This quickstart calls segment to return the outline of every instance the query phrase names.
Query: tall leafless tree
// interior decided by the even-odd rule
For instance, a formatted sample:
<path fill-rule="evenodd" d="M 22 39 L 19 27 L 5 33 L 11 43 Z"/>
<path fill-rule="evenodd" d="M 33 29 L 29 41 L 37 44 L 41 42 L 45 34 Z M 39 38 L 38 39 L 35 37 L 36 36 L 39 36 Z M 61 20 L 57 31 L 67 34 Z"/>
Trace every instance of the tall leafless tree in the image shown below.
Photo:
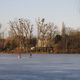
<path fill-rule="evenodd" d="M 19 46 L 22 48 L 23 47 L 29 47 L 31 45 L 28 45 L 29 40 L 32 38 L 33 27 L 31 26 L 33 26 L 30 22 L 30 20 L 21 18 L 16 21 L 11 21 L 9 22 L 10 28 L 10 30 L 11 34 L 10 32 L 11 36 L 17 36 L 20 43 L 19 42 Z M 24 41 L 25 39 L 26 41 L 27 42 Z"/>
<path fill-rule="evenodd" d="M 57 31 L 57 26 L 50 22 L 46 22 L 44 18 L 40 19 L 39 17 L 37 21 L 36 21 L 38 33 L 38 41 L 39 39 L 43 41 L 45 40 L 49 40 L 47 41 L 51 42 L 51 38 L 52 40 L 55 35 Z M 45 45 L 45 41 L 44 43 L 41 44 L 44 45 Z"/>

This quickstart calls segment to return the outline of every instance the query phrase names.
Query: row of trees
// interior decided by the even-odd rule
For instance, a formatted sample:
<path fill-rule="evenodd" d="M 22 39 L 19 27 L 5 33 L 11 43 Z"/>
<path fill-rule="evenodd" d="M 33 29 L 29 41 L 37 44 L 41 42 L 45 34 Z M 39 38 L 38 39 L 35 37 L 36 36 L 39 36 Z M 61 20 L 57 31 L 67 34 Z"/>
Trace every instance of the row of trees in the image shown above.
<path fill-rule="evenodd" d="M 9 21 L 9 36 L 5 39 L 1 37 L 0 38 L 0 50 L 5 52 L 9 51 L 7 52 L 16 52 L 14 53 L 21 52 L 28 52 L 32 51 L 37 52 L 35 51 L 40 52 L 49 52 L 60 53 L 64 52 L 62 53 L 67 52 L 67 53 L 71 52 L 69 53 L 74 52 L 80 52 L 80 32 L 79 30 L 75 30 L 69 27 L 66 27 L 64 23 L 62 23 L 62 29 L 61 34 L 58 30 L 58 27 L 56 25 L 55 26 L 53 22 L 45 22 L 47 21 L 43 18 L 38 18 L 36 21 L 37 32 L 37 36 L 34 36 L 33 30 L 34 25 L 32 24 L 31 23 L 29 19 L 19 18 L 21 19 L 18 19 L 13 21 Z"/>

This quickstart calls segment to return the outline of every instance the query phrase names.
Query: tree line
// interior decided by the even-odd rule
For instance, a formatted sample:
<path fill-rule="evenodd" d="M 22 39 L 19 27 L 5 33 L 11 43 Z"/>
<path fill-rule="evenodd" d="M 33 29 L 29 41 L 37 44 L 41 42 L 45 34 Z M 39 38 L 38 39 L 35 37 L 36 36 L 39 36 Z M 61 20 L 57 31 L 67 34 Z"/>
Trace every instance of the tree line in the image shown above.
<path fill-rule="evenodd" d="M 4 52 L 8 53 L 6 52 L 13 53 L 27 53 L 31 52 L 36 53 L 44 53 L 42 52 L 49 53 L 79 53 L 80 51 L 80 29 L 76 30 L 70 27 L 66 27 L 63 21 L 62 26 L 62 28 L 61 33 L 58 29 L 58 26 L 56 25 L 52 22 L 46 22 L 45 18 L 38 18 L 36 21 L 36 23 L 37 33 L 35 37 L 34 33 L 35 29 L 34 28 L 35 26 L 31 23 L 32 22 L 28 19 L 21 18 L 16 20 L 10 21 L 9 22 L 9 26 L 8 37 L 4 38 L 4 34 L 0 33 L 0 52 Z M 1 29 L 1 25 L 0 23 L 0 27 Z"/>

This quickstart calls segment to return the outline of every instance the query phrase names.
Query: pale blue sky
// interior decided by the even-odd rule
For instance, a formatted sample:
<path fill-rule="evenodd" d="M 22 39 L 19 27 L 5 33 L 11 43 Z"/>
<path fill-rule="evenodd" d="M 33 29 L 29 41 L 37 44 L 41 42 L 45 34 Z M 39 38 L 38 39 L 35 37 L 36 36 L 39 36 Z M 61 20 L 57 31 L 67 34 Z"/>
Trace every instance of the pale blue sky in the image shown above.
<path fill-rule="evenodd" d="M 80 0 L 0 0 L 0 21 L 3 25 L 4 26 L 6 27 L 8 23 L 9 20 L 11 20 L 9 19 L 14 20 L 14 18 L 20 18 L 22 17 L 32 19 L 30 20 L 34 23 L 35 22 L 35 18 L 42 17 L 46 18 L 48 21 L 52 21 L 57 25 L 60 27 L 63 20 L 68 27 L 68 25 L 71 26 L 75 26 L 73 27 L 80 26 L 80 14 L 79 10 L 80 8 L 79 3 L 80 5 Z"/>

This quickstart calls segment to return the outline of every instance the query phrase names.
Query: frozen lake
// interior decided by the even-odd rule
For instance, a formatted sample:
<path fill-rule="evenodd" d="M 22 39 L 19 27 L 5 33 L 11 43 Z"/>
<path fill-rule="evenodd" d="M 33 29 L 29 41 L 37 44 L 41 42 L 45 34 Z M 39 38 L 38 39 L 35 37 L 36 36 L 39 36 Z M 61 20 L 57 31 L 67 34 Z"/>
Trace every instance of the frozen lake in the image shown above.
<path fill-rule="evenodd" d="M 0 54 L 0 80 L 80 80 L 80 55 L 78 54 L 53 54 L 55 55 L 51 54 L 35 54 L 31 57 L 28 56 L 30 55 L 22 55 L 22 58 L 20 59 L 19 60 L 18 55 L 14 55 L 6 54 L 8 55 L 4 54 Z"/>

